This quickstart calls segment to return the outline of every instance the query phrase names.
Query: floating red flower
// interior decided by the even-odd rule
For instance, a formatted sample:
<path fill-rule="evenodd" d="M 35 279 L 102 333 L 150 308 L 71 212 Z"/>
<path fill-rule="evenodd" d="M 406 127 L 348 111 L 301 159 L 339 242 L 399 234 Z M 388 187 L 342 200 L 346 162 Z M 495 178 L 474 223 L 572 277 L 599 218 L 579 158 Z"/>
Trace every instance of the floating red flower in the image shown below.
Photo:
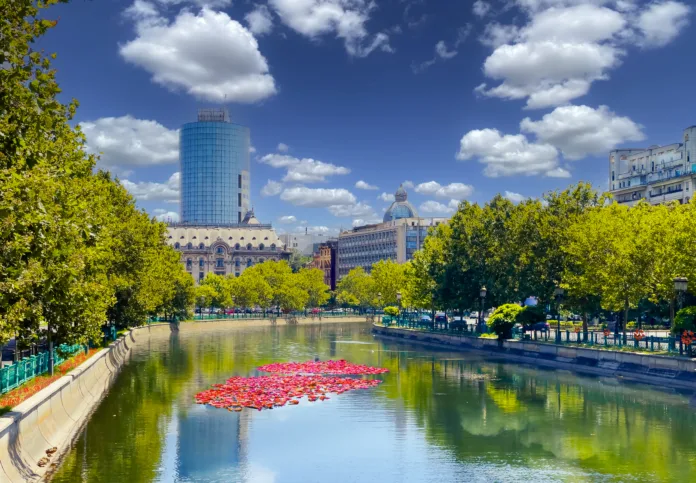
<path fill-rule="evenodd" d="M 316 374 L 339 375 L 374 375 L 389 372 L 388 369 L 372 367 L 368 366 L 350 363 L 344 360 L 329 360 L 327 361 L 310 361 L 302 363 L 293 362 L 277 363 L 273 363 L 258 367 L 257 370 L 264 372 L 282 374 Z"/>
<path fill-rule="evenodd" d="M 195 398 L 197 403 L 239 412 L 245 407 L 260 410 L 283 406 L 287 404 L 296 405 L 303 396 L 307 396 L 310 402 L 329 399 L 327 394 L 332 393 L 339 394 L 351 390 L 372 388 L 382 382 L 376 379 L 365 379 L 316 376 L 289 375 L 285 376 L 276 375 L 255 377 L 233 377 L 227 380 L 225 384 L 215 384 L 211 389 L 198 393 Z"/>

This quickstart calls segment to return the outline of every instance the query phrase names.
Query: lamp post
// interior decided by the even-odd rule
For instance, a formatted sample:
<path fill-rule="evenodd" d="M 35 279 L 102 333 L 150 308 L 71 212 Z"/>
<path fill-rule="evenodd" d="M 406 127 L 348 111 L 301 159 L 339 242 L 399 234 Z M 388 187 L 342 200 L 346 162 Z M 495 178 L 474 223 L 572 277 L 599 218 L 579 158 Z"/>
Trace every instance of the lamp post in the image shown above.
<path fill-rule="evenodd" d="M 556 302 L 557 327 L 556 336 L 556 343 L 561 343 L 561 335 L 560 312 L 560 305 L 562 302 L 564 295 L 564 289 L 557 285 L 554 291 L 554 298 Z"/>
<path fill-rule="evenodd" d="M 483 333 L 484 327 L 484 317 L 485 303 L 485 299 L 487 294 L 487 290 L 484 285 L 480 290 L 480 301 L 481 299 L 479 318 L 478 328 L 477 333 Z"/>
<path fill-rule="evenodd" d="M 674 285 L 674 289 L 677 295 L 677 301 L 679 310 L 682 308 L 683 298 L 684 293 L 687 291 L 688 281 L 686 277 L 675 277 L 673 281 Z M 674 323 L 674 305 L 672 301 L 670 314 L 671 318 L 671 327 Z"/>

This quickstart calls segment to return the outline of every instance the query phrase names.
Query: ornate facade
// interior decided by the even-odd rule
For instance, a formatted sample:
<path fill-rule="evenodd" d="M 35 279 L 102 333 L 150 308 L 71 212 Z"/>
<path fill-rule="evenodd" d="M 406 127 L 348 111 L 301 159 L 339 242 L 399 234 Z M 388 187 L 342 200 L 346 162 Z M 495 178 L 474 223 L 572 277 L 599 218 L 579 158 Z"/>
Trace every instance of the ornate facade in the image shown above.
<path fill-rule="evenodd" d="M 197 283 L 203 280 L 208 273 L 239 276 L 247 267 L 269 260 L 289 259 L 289 253 L 271 225 L 261 225 L 250 211 L 241 225 L 226 227 L 215 227 L 171 224 L 168 229 L 168 243 L 181 253 L 182 263 Z"/>
<path fill-rule="evenodd" d="M 330 290 L 335 290 L 336 286 L 337 264 L 337 250 L 338 244 L 337 240 L 330 240 L 319 245 L 318 251 L 313 254 L 313 260 L 310 265 L 312 268 L 316 268 L 322 270 L 324 274 L 324 283 L 332 289 Z"/>

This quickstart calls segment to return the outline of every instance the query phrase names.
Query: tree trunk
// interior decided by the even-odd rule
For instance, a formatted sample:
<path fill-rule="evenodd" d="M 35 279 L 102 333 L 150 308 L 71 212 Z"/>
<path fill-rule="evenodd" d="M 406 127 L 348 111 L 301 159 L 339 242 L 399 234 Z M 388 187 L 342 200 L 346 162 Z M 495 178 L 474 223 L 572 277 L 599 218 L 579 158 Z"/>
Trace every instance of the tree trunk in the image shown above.
<path fill-rule="evenodd" d="M 627 341 L 627 325 L 628 321 L 629 305 L 628 299 L 626 299 L 625 302 L 624 318 L 623 329 L 623 344 L 625 345 Z"/>
<path fill-rule="evenodd" d="M 583 320 L 582 318 L 583 326 L 583 342 L 587 342 L 588 340 L 588 314 L 587 312 L 583 312 Z"/>

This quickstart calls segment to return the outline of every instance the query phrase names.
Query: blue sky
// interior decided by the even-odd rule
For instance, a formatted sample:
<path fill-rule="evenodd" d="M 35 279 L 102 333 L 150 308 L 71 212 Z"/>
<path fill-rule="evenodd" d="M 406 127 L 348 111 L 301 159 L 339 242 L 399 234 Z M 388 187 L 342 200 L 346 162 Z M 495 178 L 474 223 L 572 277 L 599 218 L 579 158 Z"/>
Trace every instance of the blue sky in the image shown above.
<path fill-rule="evenodd" d="M 223 0 L 77 1 L 50 10 L 48 16 L 61 19 L 40 44 L 59 55 L 55 63 L 65 99 L 76 97 L 81 104 L 76 121 L 82 124 L 91 151 L 104 153 L 99 165 L 113 170 L 148 212 L 168 218 L 178 211 L 177 128 L 195 118 L 197 108 L 226 104 L 234 121 L 251 128 L 252 203 L 258 218 L 284 231 L 305 230 L 334 233 L 339 228 L 380 219 L 398 185 L 406 181 L 409 198 L 424 216 L 448 216 L 461 198 L 483 203 L 499 192 L 515 200 L 585 180 L 604 190 L 607 186 L 607 151 L 615 147 L 666 144 L 680 140 L 684 128 L 696 123 L 693 80 L 696 76 L 694 8 L 681 1 L 605 0 L 506 0 L 445 2 L 397 0 L 374 3 L 364 0 L 270 0 L 266 3 Z"/>

